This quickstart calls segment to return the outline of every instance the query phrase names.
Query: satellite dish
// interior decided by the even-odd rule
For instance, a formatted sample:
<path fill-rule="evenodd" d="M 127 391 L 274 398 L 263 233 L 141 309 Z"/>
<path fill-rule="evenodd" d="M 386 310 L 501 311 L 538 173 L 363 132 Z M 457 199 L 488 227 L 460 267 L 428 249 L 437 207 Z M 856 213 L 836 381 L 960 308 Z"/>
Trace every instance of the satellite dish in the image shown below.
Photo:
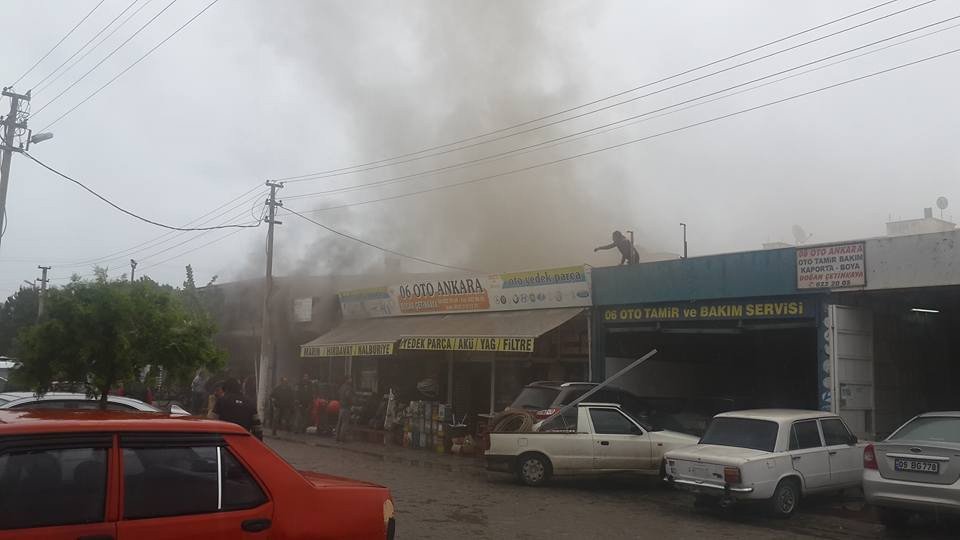
<path fill-rule="evenodd" d="M 939 209 L 944 210 L 948 207 L 948 200 L 945 196 L 941 196 L 936 199 L 936 204 Z"/>
<path fill-rule="evenodd" d="M 805 230 L 800 226 L 796 224 L 792 226 L 792 233 L 794 237 L 797 244 L 802 244 L 806 242 L 813 234 L 807 234 Z"/>

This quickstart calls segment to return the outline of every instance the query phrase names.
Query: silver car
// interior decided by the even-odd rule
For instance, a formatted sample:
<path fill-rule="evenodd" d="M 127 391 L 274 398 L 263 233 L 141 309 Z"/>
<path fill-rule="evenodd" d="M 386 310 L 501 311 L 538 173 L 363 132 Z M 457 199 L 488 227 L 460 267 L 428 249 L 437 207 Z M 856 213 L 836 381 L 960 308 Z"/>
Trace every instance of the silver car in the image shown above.
<path fill-rule="evenodd" d="M 0 409 L 95 409 L 99 407 L 99 402 L 89 398 L 86 394 L 66 392 L 49 392 L 39 397 L 32 392 L 10 392 L 8 393 L 0 393 Z M 137 399 L 128 397 L 109 395 L 107 401 L 107 410 L 115 411 L 144 412 L 168 412 L 175 415 L 189 415 L 190 413 L 175 404 L 171 404 L 169 411 L 164 411 L 154 406 Z"/>
<path fill-rule="evenodd" d="M 920 415 L 907 422 L 882 442 L 867 446 L 864 453 L 863 489 L 867 502 L 878 507 L 882 522 L 889 527 L 904 526 L 914 512 L 934 514 L 947 513 L 960 514 L 960 411 L 954 412 L 933 412 Z"/>

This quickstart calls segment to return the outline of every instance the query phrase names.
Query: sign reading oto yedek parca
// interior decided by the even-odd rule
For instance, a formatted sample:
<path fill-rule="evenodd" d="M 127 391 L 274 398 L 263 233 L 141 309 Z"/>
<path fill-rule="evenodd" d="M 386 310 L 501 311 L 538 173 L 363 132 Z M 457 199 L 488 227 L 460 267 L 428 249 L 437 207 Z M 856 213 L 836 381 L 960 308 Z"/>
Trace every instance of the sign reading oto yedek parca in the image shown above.
<path fill-rule="evenodd" d="M 796 248 L 797 289 L 805 289 L 861 287 L 866 285 L 865 252 L 865 242 L 854 242 L 841 244 Z"/>
<path fill-rule="evenodd" d="M 486 275 L 461 276 L 449 278 L 423 278 L 386 286 L 344 292 L 339 294 L 342 312 L 349 319 L 442 313 L 500 311 L 568 307 L 590 307 L 591 301 L 590 268 L 580 266 L 543 270 Z"/>

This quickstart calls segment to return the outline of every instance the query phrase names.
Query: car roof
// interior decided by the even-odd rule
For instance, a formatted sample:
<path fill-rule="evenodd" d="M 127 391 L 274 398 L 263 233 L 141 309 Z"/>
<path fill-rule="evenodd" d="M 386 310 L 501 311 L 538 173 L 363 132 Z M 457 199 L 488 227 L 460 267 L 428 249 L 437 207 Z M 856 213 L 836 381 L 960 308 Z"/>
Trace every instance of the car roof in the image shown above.
<path fill-rule="evenodd" d="M 918 415 L 918 417 L 960 417 L 960 411 L 933 411 Z"/>
<path fill-rule="evenodd" d="M 4 399 L 8 401 L 4 406 L 14 405 L 23 402 L 62 400 L 91 401 L 96 401 L 83 393 L 65 392 L 48 392 L 38 397 L 34 392 L 11 392 L 9 393 L 0 394 L 0 399 Z M 123 404 L 142 410 L 154 411 L 159 409 L 139 399 L 124 396 L 108 395 L 107 402 Z"/>
<path fill-rule="evenodd" d="M 752 410 L 746 410 L 725 412 L 715 416 L 715 418 L 742 418 L 764 420 L 768 420 L 778 422 L 790 422 L 809 419 L 838 417 L 833 413 L 823 411 L 792 409 L 754 409 Z"/>
<path fill-rule="evenodd" d="M 169 415 L 165 413 L 127 412 L 83 410 L 50 410 L 28 409 L 26 410 L 0 410 L 0 436 L 12 435 L 76 432 L 186 432 L 246 434 L 246 430 L 237 424 L 198 417 Z"/>

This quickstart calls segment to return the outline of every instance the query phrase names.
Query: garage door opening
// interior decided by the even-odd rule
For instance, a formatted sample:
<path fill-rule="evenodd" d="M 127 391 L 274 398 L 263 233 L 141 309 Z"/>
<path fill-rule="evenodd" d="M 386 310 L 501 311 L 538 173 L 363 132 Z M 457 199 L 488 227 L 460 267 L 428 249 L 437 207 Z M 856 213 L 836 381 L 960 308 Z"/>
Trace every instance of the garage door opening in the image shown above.
<path fill-rule="evenodd" d="M 761 324 L 740 324 L 735 321 L 720 323 L 675 323 L 671 325 L 631 326 L 607 328 L 607 377 L 651 349 L 658 348 L 658 354 L 625 376 L 621 385 L 643 396 L 692 398 L 701 403 L 728 410 L 751 408 L 784 408 L 817 409 L 819 405 L 818 382 L 817 339 L 815 321 L 765 321 Z"/>

